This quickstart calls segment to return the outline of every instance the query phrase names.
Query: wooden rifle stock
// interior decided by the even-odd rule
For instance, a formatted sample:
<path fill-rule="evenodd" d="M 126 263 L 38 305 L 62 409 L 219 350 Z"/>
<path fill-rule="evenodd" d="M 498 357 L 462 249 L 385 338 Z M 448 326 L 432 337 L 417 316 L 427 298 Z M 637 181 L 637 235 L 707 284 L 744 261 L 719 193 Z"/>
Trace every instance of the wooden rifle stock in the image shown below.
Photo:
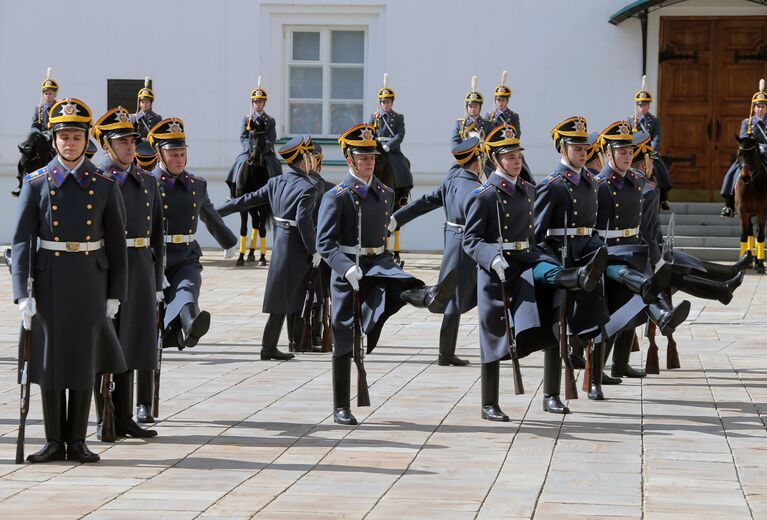
<path fill-rule="evenodd" d="M 515 395 L 519 395 L 524 394 L 524 389 L 520 366 L 515 343 L 510 324 L 510 313 L 507 284 L 505 280 L 501 280 L 502 298 L 504 306 L 504 315 L 503 319 L 505 327 L 509 351 L 513 366 L 513 374 Z"/>
<path fill-rule="evenodd" d="M 584 347 L 585 365 L 583 372 L 582 390 L 585 392 L 589 392 L 590 390 L 591 374 L 592 370 L 591 357 L 591 353 L 594 347 L 593 340 L 589 340 Z"/>
<path fill-rule="evenodd" d="M 112 393 L 113 389 L 112 374 L 106 373 L 102 375 L 100 392 L 102 396 L 104 405 L 102 419 L 101 440 L 105 442 L 114 442 L 116 438 L 115 431 L 114 404 L 112 400 Z"/>
<path fill-rule="evenodd" d="M 303 326 L 302 333 L 299 344 L 299 351 L 312 351 L 312 326 L 311 321 L 312 309 L 315 297 L 315 285 L 319 270 L 319 266 L 311 267 L 308 279 L 306 293 L 301 315 L 303 322 Z"/>
<path fill-rule="evenodd" d="M 19 428 L 17 438 L 15 464 L 24 464 L 25 427 L 29 410 L 30 392 L 31 383 L 29 374 L 31 358 L 31 326 L 29 330 L 23 329 L 23 338 L 21 368 L 19 376 L 20 384 L 20 413 Z M 27 298 L 34 299 L 33 259 L 33 255 L 35 238 L 30 237 L 28 248 L 28 273 L 26 285 L 27 293 Z"/>
<path fill-rule="evenodd" d="M 568 298 L 566 293 L 562 305 L 559 323 L 559 332 L 560 352 L 561 356 L 564 360 L 565 372 L 565 396 L 567 400 L 578 399 L 577 389 L 575 380 L 574 369 L 569 351 L 567 331 L 567 318 Z"/>
<path fill-rule="evenodd" d="M 361 307 L 359 290 L 353 290 L 353 303 L 354 307 L 353 318 L 354 346 L 353 344 L 353 358 L 357 371 L 357 406 L 361 407 L 370 406 L 370 399 L 366 371 L 364 365 L 364 355 L 362 341 L 361 316 Z"/>

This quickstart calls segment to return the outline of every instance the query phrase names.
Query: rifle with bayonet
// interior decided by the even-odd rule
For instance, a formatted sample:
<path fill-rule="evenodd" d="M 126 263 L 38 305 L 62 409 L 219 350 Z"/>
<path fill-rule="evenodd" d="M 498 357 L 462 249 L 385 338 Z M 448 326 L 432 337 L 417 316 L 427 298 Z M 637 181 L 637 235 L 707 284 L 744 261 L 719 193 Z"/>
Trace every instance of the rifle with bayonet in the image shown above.
<path fill-rule="evenodd" d="M 316 294 L 315 286 L 319 273 L 320 265 L 310 267 L 305 298 L 301 313 L 301 317 L 303 321 L 303 325 L 302 334 L 299 343 L 298 351 L 312 351 L 312 310 Z"/>
<path fill-rule="evenodd" d="M 29 410 L 30 392 L 30 387 L 31 383 L 29 374 L 31 357 L 31 337 L 32 333 L 30 324 L 30 329 L 23 328 L 23 332 L 22 359 L 20 365 L 20 372 L 19 376 L 20 386 L 20 413 L 19 428 L 17 438 L 16 453 L 15 464 L 24 464 L 25 427 Z M 33 256 L 34 239 L 30 238 L 28 253 L 28 273 L 26 285 L 27 292 L 27 296 L 31 301 L 34 297 Z"/>
<path fill-rule="evenodd" d="M 656 340 L 656 334 L 657 328 L 654 323 L 648 321 L 647 332 L 649 344 L 645 366 L 645 372 L 648 374 L 659 374 L 659 349 Z M 664 263 L 673 263 L 673 257 L 674 230 L 675 220 L 675 213 L 671 213 L 668 224 L 667 233 L 662 246 L 661 257 L 658 267 Z M 668 336 L 667 343 L 667 369 L 674 369 L 680 367 L 678 352 L 676 343 L 672 336 Z M 671 288 L 669 287 L 666 293 L 668 299 L 668 303 L 671 304 Z"/>
<path fill-rule="evenodd" d="M 164 345 L 163 341 L 164 323 L 166 308 L 164 300 L 158 302 L 157 321 L 157 365 L 153 375 L 153 388 L 151 412 L 153 417 L 157 418 L 159 414 L 160 381 L 161 377 L 162 360 Z M 164 291 L 162 286 L 165 279 L 165 273 L 167 265 L 166 245 L 163 242 L 162 249 L 162 279 L 160 289 Z M 168 236 L 168 224 L 165 220 L 164 227 L 164 235 Z"/>
<path fill-rule="evenodd" d="M 364 359 L 363 338 L 361 320 L 361 301 L 359 289 L 352 288 L 353 296 L 353 357 L 354 363 L 357 369 L 357 406 L 361 407 L 370 406 L 370 399 L 366 371 L 364 365 Z M 355 256 L 355 264 L 358 269 L 360 268 L 360 257 L 362 246 L 362 211 L 360 206 L 357 206 L 357 240 Z"/>
<path fill-rule="evenodd" d="M 574 369 L 569 351 L 567 331 L 567 315 L 569 304 L 569 298 L 566 290 L 564 293 L 559 321 L 559 334 L 560 352 L 561 356 L 564 360 L 565 370 L 565 391 L 566 399 L 578 399 L 578 395 L 575 380 Z M 563 269 L 567 267 L 568 253 L 568 230 L 567 215 L 565 212 L 564 219 L 564 228 L 563 241 L 561 251 L 561 263 Z"/>

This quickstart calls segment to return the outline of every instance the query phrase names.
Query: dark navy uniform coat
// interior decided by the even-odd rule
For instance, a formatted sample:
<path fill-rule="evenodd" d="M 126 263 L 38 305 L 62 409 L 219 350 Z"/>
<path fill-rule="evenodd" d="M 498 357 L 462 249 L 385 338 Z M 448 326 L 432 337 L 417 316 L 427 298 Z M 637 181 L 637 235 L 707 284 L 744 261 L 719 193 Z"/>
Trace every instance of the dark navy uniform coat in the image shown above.
<path fill-rule="evenodd" d="M 316 250 L 316 236 L 313 214 L 317 199 L 317 187 L 310 180 L 307 175 L 299 170 L 291 169 L 279 176 L 271 178 L 263 188 L 226 202 L 217 209 L 222 216 L 264 205 L 270 205 L 274 218 L 295 221 L 295 226 L 275 220 L 272 258 L 268 271 L 262 309 L 264 313 L 283 314 L 300 313 L 305 297 L 312 256 Z"/>
<path fill-rule="evenodd" d="M 751 136 L 758 141 L 763 161 L 767 168 L 767 120 L 760 120 L 756 116 L 752 116 L 752 132 Z M 726 172 L 721 191 L 722 196 L 734 195 L 734 190 L 740 171 L 740 166 L 737 159 Z M 744 119 L 741 124 L 740 137 L 742 138 L 748 136 L 748 119 Z"/>
<path fill-rule="evenodd" d="M 353 292 L 351 286 L 344 276 L 348 269 L 355 265 L 355 255 L 341 251 L 340 246 L 354 247 L 358 244 L 357 209 L 362 211 L 362 248 L 384 247 L 388 231 L 388 223 L 394 204 L 394 191 L 373 175 L 369 187 L 348 173 L 340 183 L 324 195 L 321 203 L 317 235 L 317 249 L 332 270 L 331 279 L 332 319 L 334 339 L 334 358 L 351 355 L 353 347 Z M 384 322 L 405 304 L 400 299 L 401 290 L 422 286 L 423 282 L 405 272 L 394 262 L 392 254 L 387 250 L 380 254 L 361 256 L 359 266 L 364 275 L 360 283 L 360 293 L 362 312 L 362 329 L 366 336 L 368 353 L 377 345 Z"/>
<path fill-rule="evenodd" d="M 536 188 L 518 177 L 514 185 L 494 172 L 485 184 L 474 190 L 466 202 L 466 226 L 463 244 L 464 250 L 477 264 L 477 295 L 480 326 L 480 347 L 482 364 L 505 358 L 508 353 L 508 342 L 503 320 L 504 310 L 500 281 L 491 264 L 500 251 L 499 236 L 503 244 L 528 240 L 530 248 L 526 250 L 504 252 L 504 256 L 509 264 L 506 274 L 513 328 L 519 357 L 523 357 L 534 351 L 557 346 L 555 330 L 558 325 L 560 292 L 535 287 L 531 268 L 543 261 L 559 264 L 559 260 L 536 246 L 533 225 L 533 203 Z"/>
<path fill-rule="evenodd" d="M 136 127 L 142 138 L 146 139 L 150 130 L 164 118 L 151 110 L 147 112 L 140 111 L 130 116 L 130 120 Z"/>
<path fill-rule="evenodd" d="M 32 348 L 30 370 L 31 381 L 40 385 L 43 390 L 59 390 L 63 389 L 90 390 L 98 372 L 122 373 L 128 369 L 112 321 L 105 315 L 106 299 L 126 300 L 128 275 L 125 235 L 125 209 L 119 187 L 110 179 L 98 173 L 96 167 L 86 159 L 72 175 L 54 158 L 47 166 L 25 177 L 19 200 L 16 227 L 13 237 L 12 266 L 13 300 L 28 296 L 26 287 L 30 252 L 34 255 L 33 272 L 37 313 L 32 322 Z M 70 253 L 41 249 L 29 252 L 29 237 L 64 243 L 104 241 L 103 247 L 95 251 Z"/>
<path fill-rule="evenodd" d="M 473 122 L 468 115 L 463 118 L 457 120 L 451 137 L 451 142 L 453 146 L 459 144 L 469 137 L 471 132 L 479 132 L 478 135 L 481 141 L 495 128 L 495 124 L 491 121 L 485 120 L 480 114 Z M 495 168 L 494 164 L 490 160 L 486 160 L 484 164 L 484 171 L 486 178 L 491 175 Z"/>
<path fill-rule="evenodd" d="M 457 269 L 458 281 L 455 291 L 443 314 L 461 314 L 474 308 L 477 304 L 477 275 L 476 262 L 463 250 L 463 238 L 466 221 L 465 212 L 465 201 L 481 184 L 476 174 L 462 168 L 450 170 L 441 185 L 430 194 L 426 194 L 395 212 L 394 217 L 400 228 L 414 219 L 440 207 L 444 208 L 446 221 L 456 225 L 444 224 L 444 248 L 440 270 L 440 281 L 453 269 Z"/>
<path fill-rule="evenodd" d="M 144 239 L 149 247 L 127 247 L 128 269 L 128 287 L 127 300 L 121 304 L 117 317 L 118 334 L 129 369 L 150 370 L 157 368 L 157 316 L 156 291 L 161 290 L 163 275 L 162 260 L 164 252 L 164 236 L 161 197 L 155 176 L 131 164 L 127 172 L 119 169 L 110 158 L 101 165 L 101 171 L 120 187 L 126 210 L 126 239 Z"/>
<path fill-rule="evenodd" d="M 651 136 L 651 145 L 654 151 L 661 154 L 661 124 L 659 119 L 649 112 L 643 117 L 636 118 L 632 115 L 626 119 L 633 124 L 636 123 L 637 130 L 640 132 L 648 132 Z M 659 189 L 667 189 L 672 187 L 672 180 L 667 167 L 660 157 L 653 160 L 653 170 L 656 183 Z"/>
<path fill-rule="evenodd" d="M 41 131 L 48 131 L 49 113 L 51 106 L 46 104 L 42 104 L 35 107 L 34 112 L 31 123 L 31 128 L 35 128 Z"/>
<path fill-rule="evenodd" d="M 231 248 L 237 244 L 237 238 L 226 225 L 209 200 L 206 180 L 185 171 L 175 177 L 166 172 L 159 164 L 151 173 L 158 181 L 163 207 L 163 213 L 167 235 L 191 235 L 196 234 L 200 218 L 215 240 L 225 249 Z M 165 328 L 176 318 L 184 305 L 197 302 L 199 298 L 202 267 L 199 261 L 202 254 L 198 241 L 194 240 L 190 243 L 166 243 L 166 265 L 165 274 L 171 286 L 164 290 L 166 307 L 164 324 Z"/>
<path fill-rule="evenodd" d="M 496 107 L 493 111 L 488 112 L 485 117 L 486 121 L 491 121 L 495 127 L 507 125 L 511 125 L 516 129 L 517 137 L 521 139 L 521 131 L 519 114 L 511 110 L 507 107 L 503 111 Z"/>
<path fill-rule="evenodd" d="M 405 123 L 403 115 L 392 110 L 389 112 L 376 112 L 371 115 L 369 123 L 376 128 L 377 137 L 385 139 L 380 141 L 381 145 L 386 144 L 389 148 L 389 152 L 379 149 L 385 156 L 394 173 L 396 188 L 412 188 L 413 184 L 413 179 L 410 167 L 410 162 L 403 154 L 401 150 L 401 144 L 405 136 Z"/>

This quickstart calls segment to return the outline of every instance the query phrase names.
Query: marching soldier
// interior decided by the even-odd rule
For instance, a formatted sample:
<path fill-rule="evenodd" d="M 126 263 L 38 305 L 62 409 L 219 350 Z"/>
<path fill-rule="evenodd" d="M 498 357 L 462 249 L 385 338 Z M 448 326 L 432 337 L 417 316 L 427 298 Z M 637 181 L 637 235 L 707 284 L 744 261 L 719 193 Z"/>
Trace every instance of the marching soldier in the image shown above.
<path fill-rule="evenodd" d="M 598 180 L 585 166 L 589 148 L 594 144 L 596 134 L 588 134 L 586 118 L 575 116 L 562 121 L 552 129 L 551 134 L 555 148 L 560 154 L 560 162 L 552 173 L 537 186 L 534 207 L 535 222 L 534 226 L 536 241 L 551 256 L 560 258 L 563 246 L 567 253 L 565 267 L 576 267 L 585 265 L 596 255 L 605 253 L 604 243 L 595 229 L 597 214 Z M 603 289 L 601 281 L 595 291 L 587 292 L 578 292 L 573 295 L 565 312 L 569 331 L 572 336 L 571 343 L 581 346 L 598 335 L 608 319 L 603 298 Z M 591 351 L 592 380 L 588 398 L 597 399 L 601 392 L 602 354 L 602 343 L 596 343 Z M 549 349 L 545 351 L 544 372 L 553 382 L 560 376 L 562 362 L 559 349 Z"/>
<path fill-rule="evenodd" d="M 458 284 L 445 309 L 440 334 L 438 365 L 443 366 L 453 365 L 458 366 L 468 365 L 469 361 L 458 358 L 455 353 L 461 314 L 473 309 L 477 305 L 476 276 L 476 264 L 463 249 L 463 235 L 466 222 L 465 201 L 480 184 L 479 177 L 482 167 L 482 150 L 480 141 L 476 137 L 472 137 L 453 147 L 452 152 L 457 168 L 451 168 L 441 186 L 395 212 L 389 224 L 389 231 L 401 227 L 416 218 L 440 207 L 444 207 L 446 220 L 444 224 L 444 250 L 440 270 L 440 280 L 455 269 L 458 273 Z"/>
<path fill-rule="evenodd" d="M 210 312 L 200 310 L 198 303 L 201 284 L 202 267 L 199 262 L 202 252 L 194 236 L 201 219 L 215 240 L 226 250 L 224 258 L 229 258 L 236 254 L 237 238 L 229 229 L 215 210 L 208 197 L 206 180 L 187 171 L 187 147 L 183 121 L 177 118 L 167 118 L 154 125 L 147 138 L 158 154 L 158 164 L 152 173 L 158 183 L 163 206 L 166 252 L 165 276 L 170 284 L 163 292 L 166 305 L 162 346 L 179 348 L 194 347 L 210 327 Z"/>
<path fill-rule="evenodd" d="M 379 145 L 378 149 L 380 155 L 378 161 L 381 161 L 390 168 L 393 174 L 394 186 L 390 186 L 395 190 L 395 209 L 407 205 L 410 192 L 413 186 L 413 179 L 410 167 L 410 162 L 403 154 L 400 147 L 405 135 L 405 126 L 404 115 L 396 112 L 392 109 L 395 98 L 395 93 L 388 85 L 388 73 L 384 73 L 383 86 L 378 92 L 379 110 L 371 115 L 369 123 L 375 129 Z M 399 261 L 400 243 L 400 233 L 398 229 L 394 234 L 394 246 L 393 250 L 395 261 Z"/>
<path fill-rule="evenodd" d="M 125 209 L 118 185 L 98 172 L 96 167 L 84 157 L 92 119 L 91 112 L 85 102 L 69 97 L 51 106 L 49 123 L 57 155 L 48 165 L 25 178 L 19 202 L 17 222 L 13 240 L 12 266 L 13 296 L 21 310 L 24 327 L 32 332 L 32 348 L 29 377 L 31 381 L 40 385 L 47 444 L 40 450 L 26 458 L 31 462 L 44 462 L 67 459 L 82 462 L 95 462 L 101 459 L 85 445 L 93 383 L 98 373 L 124 373 L 127 367 L 112 321 L 127 293 L 127 272 Z M 29 273 L 29 255 L 34 255 L 34 296 L 28 294 L 26 284 Z"/>
<path fill-rule="evenodd" d="M 482 143 L 485 138 L 495 126 L 493 122 L 484 120 L 481 115 L 481 111 L 483 102 L 483 95 L 476 90 L 477 82 L 477 77 L 472 75 L 471 82 L 471 90 L 465 95 L 465 116 L 457 120 L 453 132 L 451 140 L 453 146 L 458 144 L 471 137 L 477 137 Z M 493 166 L 491 161 L 486 161 L 484 167 L 484 173 L 487 178 L 493 172 Z"/>
<path fill-rule="evenodd" d="M 93 132 L 107 156 L 100 170 L 120 187 L 126 210 L 126 234 L 128 262 L 128 296 L 114 320 L 128 368 L 127 372 L 114 374 L 113 400 L 115 408 L 115 434 L 122 437 L 127 436 L 144 438 L 157 436 L 157 431 L 142 429 L 133 419 L 133 370 L 138 371 L 137 400 L 137 417 L 148 419 L 153 392 L 153 370 L 157 368 L 157 303 L 162 300 L 164 240 L 161 199 L 156 180 L 152 175 L 133 164 L 139 134 L 125 109 L 118 107 L 108 111 L 97 121 Z M 104 407 L 98 380 L 94 392 L 99 418 Z"/>
<path fill-rule="evenodd" d="M 407 303 L 419 307 L 425 307 L 434 313 L 443 312 L 449 296 L 455 288 L 456 277 L 454 273 L 434 287 L 425 286 L 422 281 L 403 271 L 385 249 L 388 222 L 394 203 L 394 192 L 374 176 L 376 148 L 375 131 L 370 125 L 360 124 L 349 129 L 339 137 L 339 142 L 350 171 L 335 188 L 325 193 L 320 207 L 317 237 L 317 250 L 332 269 L 331 284 L 333 338 L 333 416 L 336 423 L 348 425 L 358 424 L 350 409 L 350 375 L 353 344 L 353 291 L 359 291 L 362 315 L 360 319 L 362 332 L 367 338 L 367 353 L 371 352 L 376 346 L 385 321 Z"/>
<path fill-rule="evenodd" d="M 485 141 L 486 154 L 497 168 L 483 185 L 474 190 L 466 202 L 466 223 L 463 248 L 479 266 L 477 273 L 477 293 L 480 327 L 482 418 L 493 421 L 509 421 L 499 406 L 499 386 L 500 360 L 508 358 L 511 339 L 515 340 L 517 352 L 520 358 L 538 350 L 559 348 L 553 332 L 554 324 L 558 322 L 561 293 L 553 289 L 592 291 L 598 284 L 606 263 L 606 251 L 595 254 L 583 267 L 562 268 L 558 257 L 535 246 L 533 224 L 533 200 L 536 188 L 519 178 L 522 162 L 520 142 L 513 127 L 499 127 L 491 131 Z M 545 373 L 543 406 L 545 411 L 568 414 L 569 410 L 559 399 L 561 367 L 557 366 L 556 373 Z M 514 338 L 508 338 L 503 322 L 509 305 Z M 502 284 L 507 284 L 510 301 L 504 303 Z"/>
<path fill-rule="evenodd" d="M 757 140 L 763 160 L 767 164 L 767 91 L 764 78 L 759 82 L 759 90 L 752 96 L 750 113 L 748 118 L 742 121 L 739 138 L 751 137 Z M 725 206 L 720 214 L 724 217 L 735 217 L 734 192 L 735 186 L 740 173 L 740 166 L 737 159 L 726 173 L 723 182 L 721 194 L 725 201 Z M 745 244 L 741 244 L 741 255 L 746 251 Z"/>
<path fill-rule="evenodd" d="M 641 89 L 634 94 L 635 109 L 633 117 L 629 118 L 633 125 L 632 129 L 634 133 L 639 132 L 645 132 L 650 134 L 652 146 L 657 153 L 655 158 L 653 159 L 656 182 L 660 195 L 660 209 L 669 211 L 668 194 L 672 187 L 672 180 L 669 172 L 665 164 L 660 157 L 661 137 L 661 124 L 659 119 L 649 111 L 652 101 L 652 95 L 646 90 L 646 76 L 642 76 L 642 82 Z"/>
<path fill-rule="evenodd" d="M 149 85 L 151 80 L 147 75 L 144 82 L 144 87 L 140 89 L 137 95 L 137 112 L 131 116 L 131 122 L 135 124 L 142 139 L 146 139 L 152 128 L 164 118 L 152 110 L 155 97 L 153 92 Z"/>
<path fill-rule="evenodd" d="M 276 347 L 287 315 L 287 328 L 290 353 L 296 351 L 303 327 L 301 314 L 309 278 L 310 267 L 320 265 L 321 257 L 316 251 L 316 234 L 313 214 L 317 199 L 317 188 L 307 175 L 313 168 L 313 161 L 309 151 L 312 144 L 310 137 L 296 136 L 279 149 L 279 153 L 291 169 L 281 175 L 272 178 L 259 190 L 228 201 L 218 208 L 219 215 L 224 216 L 263 205 L 269 205 L 273 213 L 274 229 L 273 254 L 267 277 L 262 312 L 270 314 L 264 329 L 260 356 L 262 360 L 288 360 L 294 358 L 294 354 L 282 352 Z"/>
<path fill-rule="evenodd" d="M 59 84 L 51 77 L 52 69 L 50 66 L 47 70 L 46 78 L 41 85 L 41 99 L 40 104 L 35 107 L 34 114 L 32 119 L 31 128 L 36 129 L 42 132 L 47 132 L 49 129 L 49 110 L 56 102 L 56 96 L 59 89 Z"/>

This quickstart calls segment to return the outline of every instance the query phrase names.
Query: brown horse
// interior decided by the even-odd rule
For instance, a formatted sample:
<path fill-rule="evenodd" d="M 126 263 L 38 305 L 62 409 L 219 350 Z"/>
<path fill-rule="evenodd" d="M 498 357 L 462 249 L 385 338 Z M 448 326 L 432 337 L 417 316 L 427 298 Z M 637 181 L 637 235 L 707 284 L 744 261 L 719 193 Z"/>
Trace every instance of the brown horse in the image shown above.
<path fill-rule="evenodd" d="M 755 236 L 757 249 L 756 262 L 755 260 L 756 271 L 761 274 L 765 273 L 764 258 L 765 225 L 767 224 L 767 169 L 762 159 L 757 140 L 749 135 L 743 138 L 737 137 L 738 145 L 737 160 L 740 166 L 740 174 L 735 186 L 735 203 L 741 227 L 741 248 L 749 242 L 749 238 Z M 756 230 L 752 227 L 751 216 L 756 216 Z"/>

